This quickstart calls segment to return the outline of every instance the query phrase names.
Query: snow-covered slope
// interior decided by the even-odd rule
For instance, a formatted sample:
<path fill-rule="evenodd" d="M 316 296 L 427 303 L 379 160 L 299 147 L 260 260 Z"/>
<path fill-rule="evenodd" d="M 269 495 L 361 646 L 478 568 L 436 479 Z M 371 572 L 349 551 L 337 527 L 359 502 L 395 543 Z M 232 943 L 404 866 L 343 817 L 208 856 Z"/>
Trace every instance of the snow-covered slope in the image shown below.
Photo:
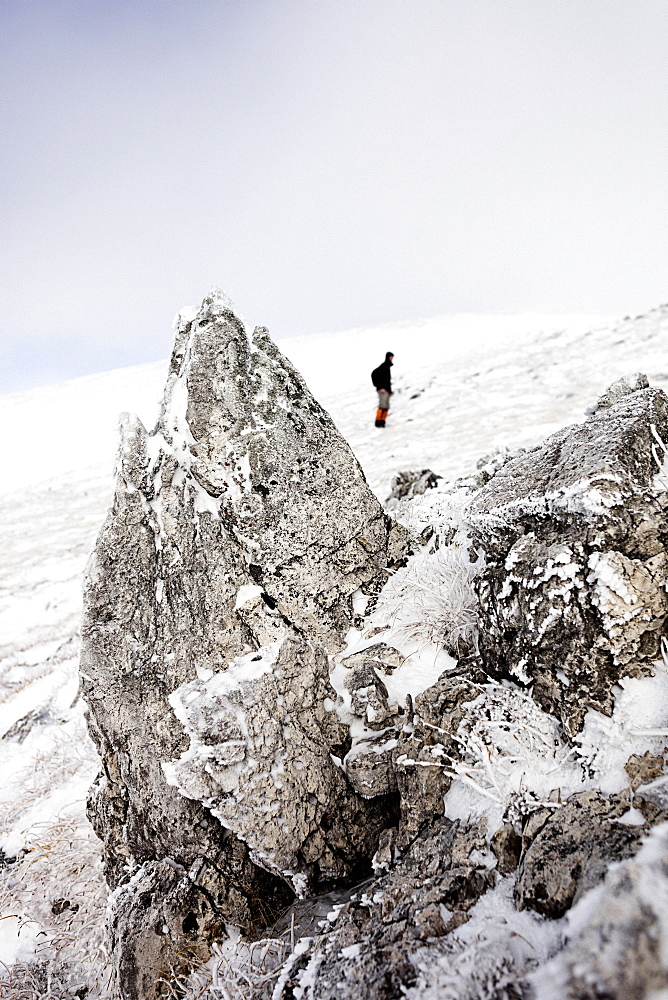
<path fill-rule="evenodd" d="M 423 387 L 438 372 L 440 387 L 430 393 L 433 402 L 444 392 L 450 407 L 457 401 L 451 390 L 463 374 L 494 357 L 506 359 L 506 352 L 526 342 L 535 344 L 539 352 L 546 337 L 565 331 L 581 333 L 607 322 L 599 317 L 479 316 L 466 315 L 282 340 L 279 346 L 297 366 L 314 394 L 333 414 L 342 428 L 356 429 L 361 442 L 369 436 L 369 413 L 373 415 L 375 398 L 369 375 L 388 349 L 395 351 L 395 369 L 398 385 Z M 73 474 L 77 481 L 90 476 L 93 469 L 109 477 L 116 449 L 118 415 L 123 411 L 136 413 L 149 428 L 154 424 L 168 367 L 165 361 L 85 377 L 0 397 L 0 425 L 3 433 L 1 495 Z M 416 436 L 410 424 L 394 420 L 394 436 L 403 427 L 406 443 Z M 412 406 L 408 419 L 417 420 L 421 409 Z"/>
<path fill-rule="evenodd" d="M 99 967 L 104 893 L 95 843 L 85 818 L 85 795 L 98 763 L 85 729 L 82 704 L 77 695 L 76 661 L 81 572 L 110 498 L 118 412 L 131 409 L 152 427 L 166 370 L 162 363 L 94 376 L 0 398 L 4 461 L 0 495 L 0 864 L 28 848 L 30 863 L 1 870 L 0 874 L 0 960 L 10 962 L 56 946 L 63 958 Z M 581 419 L 584 408 L 617 376 L 644 370 L 653 385 L 668 385 L 668 306 L 640 318 L 616 321 L 598 317 L 457 317 L 282 341 L 279 346 L 293 360 L 354 449 L 376 494 L 385 500 L 392 475 L 400 469 L 429 467 L 449 479 L 469 473 L 478 458 L 496 448 L 532 445 L 560 426 Z M 374 428 L 375 398 L 368 374 L 390 348 L 395 354 L 395 392 L 386 430 Z"/>

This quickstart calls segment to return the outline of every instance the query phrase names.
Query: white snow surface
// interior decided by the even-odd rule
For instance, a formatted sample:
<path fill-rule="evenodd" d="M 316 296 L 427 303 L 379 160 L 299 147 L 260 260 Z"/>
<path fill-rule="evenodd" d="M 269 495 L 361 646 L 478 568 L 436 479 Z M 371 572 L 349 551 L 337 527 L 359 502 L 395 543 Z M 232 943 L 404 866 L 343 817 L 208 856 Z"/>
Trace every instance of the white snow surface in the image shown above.
<path fill-rule="evenodd" d="M 0 489 L 0 860 L 0 962 L 40 961 L 55 953 L 87 975 L 97 969 L 102 997 L 106 971 L 102 928 L 106 902 L 97 842 L 85 817 L 85 796 L 99 764 L 87 732 L 76 678 L 83 567 L 111 499 L 119 413 L 136 413 L 147 427 L 153 427 L 168 367 L 163 361 L 0 397 L 3 460 Z M 453 316 L 283 341 L 278 346 L 292 359 L 353 448 L 375 493 L 385 501 L 391 477 L 401 469 L 431 468 L 450 482 L 473 471 L 480 456 L 537 443 L 560 427 L 583 419 L 584 411 L 612 381 L 641 369 L 653 384 L 668 389 L 668 306 L 641 317 L 623 320 L 586 316 Z M 537 802 L 558 786 L 563 796 L 593 783 L 611 792 L 624 783 L 623 764 L 630 753 L 660 752 L 668 742 L 668 675 L 660 663 L 655 678 L 622 682 L 612 719 L 590 713 L 576 753 L 563 746 L 553 720 L 535 708 L 530 719 L 519 693 L 501 686 L 489 696 L 498 703 L 506 727 L 472 717 L 460 734 L 467 748 L 445 807 L 451 816 L 487 816 L 491 830 L 514 795 L 531 795 Z M 517 954 L 505 957 L 515 971 L 543 963 L 563 943 L 563 921 L 546 926 L 534 915 L 515 913 L 505 879 L 477 905 L 472 919 L 453 936 L 454 955 L 435 969 L 426 953 L 419 958 L 422 997 L 483 997 L 486 993 L 475 977 L 498 976 L 502 943 L 511 934 Z M 408 619 L 397 614 L 384 622 L 385 632 L 370 639 L 352 631 L 347 652 L 381 641 L 399 646 L 409 659 L 388 681 L 391 699 L 398 703 L 428 686 L 453 661 L 428 637 L 413 635 Z M 394 394 L 385 430 L 373 427 L 376 401 L 369 374 L 389 350 L 394 351 Z M 439 514 L 453 518 L 453 495 L 439 489 L 402 512 L 418 527 Z M 62 897 L 79 906 L 54 916 L 51 903 Z M 4 858 L 23 857 L 24 861 L 4 867 Z M 509 760 L 507 742 L 512 739 L 515 760 Z M 239 591 L 238 605 L 254 595 Z"/>

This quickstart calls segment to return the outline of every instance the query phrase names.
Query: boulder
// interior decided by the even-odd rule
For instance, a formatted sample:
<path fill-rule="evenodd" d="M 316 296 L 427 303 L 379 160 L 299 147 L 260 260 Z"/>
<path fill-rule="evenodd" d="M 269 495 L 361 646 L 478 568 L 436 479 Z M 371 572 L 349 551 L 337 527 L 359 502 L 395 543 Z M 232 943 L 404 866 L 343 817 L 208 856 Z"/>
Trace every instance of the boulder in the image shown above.
<path fill-rule="evenodd" d="M 177 689 L 169 700 L 190 737 L 190 746 L 177 761 L 164 767 L 169 782 L 179 788 L 182 794 L 203 803 L 210 812 L 250 847 L 252 860 L 288 880 L 299 895 L 315 892 L 325 884 L 348 878 L 358 869 L 364 870 L 375 851 L 379 832 L 393 817 L 391 803 L 383 796 L 370 804 L 359 798 L 341 766 L 332 761 L 333 750 L 342 755 L 349 735 L 334 713 L 325 709 L 324 701 L 333 694 L 328 682 L 328 662 L 323 650 L 303 641 L 287 639 L 239 658 L 207 680 L 195 679 Z"/>
<path fill-rule="evenodd" d="M 392 479 L 390 485 L 390 494 L 386 501 L 386 509 L 395 509 L 401 499 L 414 497 L 423 494 L 429 489 L 435 488 L 442 477 L 435 473 L 430 468 L 420 470 L 404 470 L 397 473 Z"/>
<path fill-rule="evenodd" d="M 437 682 L 416 697 L 411 725 L 400 731 L 396 748 L 391 752 L 400 799 L 400 821 L 398 835 L 398 845 L 404 849 L 418 834 L 443 815 L 444 797 L 452 783 L 452 762 L 460 758 L 461 750 L 457 740 L 457 732 L 464 715 L 463 706 L 476 700 L 481 694 L 480 682 L 486 678 L 477 665 L 466 665 L 440 676 Z"/>
<path fill-rule="evenodd" d="M 668 965 L 664 944 L 668 930 L 668 825 L 662 824 L 636 858 L 612 867 L 596 894 L 582 904 L 581 911 L 575 910 L 569 920 L 565 947 L 552 961 L 530 977 L 530 996 L 562 1000 L 644 1000 L 665 996 L 668 985 Z"/>
<path fill-rule="evenodd" d="M 486 556 L 475 584 L 479 599 L 479 648 L 488 672 L 530 686 L 539 704 L 560 719 L 570 737 L 578 732 L 589 707 L 610 715 L 613 707 L 613 686 L 622 676 L 646 676 L 659 652 L 659 640 L 668 610 L 666 589 L 668 524 L 665 514 L 668 503 L 664 484 L 658 479 L 657 440 L 668 441 L 668 398 L 661 390 L 644 387 L 641 378 L 614 395 L 585 423 L 559 431 L 539 446 L 510 460 L 472 496 L 466 515 L 473 547 Z"/>
<path fill-rule="evenodd" d="M 204 961 L 207 956 L 206 944 L 224 932 L 205 887 L 200 887 L 193 873 L 167 859 L 144 864 L 129 881 L 121 885 L 112 897 L 109 916 L 109 939 L 114 981 L 128 998 L 150 996 L 161 981 L 166 985 L 179 973 L 187 972 L 190 965 Z"/>
<path fill-rule="evenodd" d="M 528 845 L 526 836 L 515 887 L 515 900 L 518 909 L 530 908 L 549 918 L 559 918 L 586 892 L 602 881 L 610 864 L 628 858 L 637 852 L 648 828 L 644 823 L 630 825 L 623 820 L 624 814 L 628 814 L 631 804 L 628 791 L 607 798 L 596 791 L 577 793 L 553 812 L 543 810 L 541 827 L 536 831 L 535 823 Z"/>

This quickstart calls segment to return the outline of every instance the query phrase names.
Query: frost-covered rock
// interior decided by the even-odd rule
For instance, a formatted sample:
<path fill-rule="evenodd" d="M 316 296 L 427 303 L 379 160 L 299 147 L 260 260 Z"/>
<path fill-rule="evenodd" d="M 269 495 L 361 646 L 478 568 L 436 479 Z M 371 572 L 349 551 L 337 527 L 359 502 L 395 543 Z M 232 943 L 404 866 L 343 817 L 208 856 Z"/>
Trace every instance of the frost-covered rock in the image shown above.
<path fill-rule="evenodd" d="M 394 509 L 400 500 L 423 494 L 428 490 L 436 487 L 441 477 L 428 468 L 420 470 L 406 470 L 398 472 L 392 479 L 390 485 L 390 495 L 386 501 L 386 508 L 390 510 Z"/>
<path fill-rule="evenodd" d="M 624 397 L 640 389 L 645 389 L 649 387 L 649 382 L 646 375 L 639 373 L 625 376 L 610 385 L 599 397 L 595 403 L 587 409 L 586 413 L 590 416 L 601 410 L 607 409 Z"/>
<path fill-rule="evenodd" d="M 569 735 L 579 731 L 588 707 L 609 714 L 613 707 L 613 686 L 623 676 L 646 676 L 658 653 L 661 630 L 668 611 L 666 541 L 668 536 L 666 488 L 657 476 L 657 441 L 668 441 L 668 400 L 663 391 L 639 386 L 629 387 L 584 423 L 558 432 L 538 447 L 508 462 L 475 494 L 467 513 L 473 547 L 484 552 L 485 564 L 475 579 L 480 605 L 479 642 L 488 671 L 533 686 L 533 698 L 562 721 Z"/>
<path fill-rule="evenodd" d="M 136 418 L 124 418 L 113 507 L 100 534 L 87 570 L 81 658 L 82 688 L 89 707 L 89 724 L 105 768 L 90 798 L 90 816 L 104 843 L 108 878 L 114 886 L 167 857 L 190 872 L 193 863 L 206 863 L 212 873 L 208 890 L 219 918 L 246 928 L 273 919 L 295 889 L 350 874 L 374 852 L 379 830 L 395 821 L 391 801 L 369 803 L 353 791 L 336 761 L 347 751 L 337 720 L 322 708 L 328 693 L 326 652 L 338 650 L 354 618 L 353 596 L 379 592 L 389 566 L 401 556 L 406 533 L 385 514 L 367 485 L 359 465 L 332 422 L 261 327 L 251 340 L 228 300 L 215 288 L 193 319 L 180 318 L 159 422 L 149 434 Z M 117 990 L 136 1000 L 128 984 L 118 980 Z"/>
<path fill-rule="evenodd" d="M 570 910 L 597 893 L 614 865 L 631 863 L 654 824 L 663 822 L 668 796 L 663 772 L 666 666 L 659 657 L 659 641 L 666 613 L 665 492 L 659 472 L 660 441 L 668 438 L 668 402 L 661 392 L 641 388 L 623 393 L 583 426 L 566 430 L 530 453 L 507 456 L 485 472 L 484 482 L 463 483 L 467 496 L 463 519 L 444 530 L 437 517 L 447 506 L 446 491 L 412 501 L 419 509 L 414 537 L 429 526 L 428 508 L 436 515 L 430 542 L 397 573 L 380 597 L 370 627 L 386 614 L 398 647 L 404 638 L 456 650 L 441 622 L 456 608 L 465 608 L 479 634 L 480 657 L 471 639 L 464 655 L 390 718 L 385 709 L 411 657 L 389 674 L 363 649 L 342 661 L 349 673 L 338 685 L 359 734 L 344 762 L 353 783 L 368 796 L 396 787 L 401 804 L 398 829 L 384 832 L 373 865 L 379 876 L 342 909 L 330 929 L 296 953 L 281 997 L 307 991 L 312 998 L 415 996 L 473 998 L 531 995 L 526 977 L 561 946 L 560 927 Z M 447 878 L 429 879 L 437 853 L 434 834 L 458 825 L 459 836 L 480 838 L 464 866 L 486 876 L 481 897 L 472 892 L 470 905 L 451 906 Z M 495 877 L 508 909 L 490 932 L 494 902 L 483 905 Z M 417 851 L 424 872 L 422 889 L 405 880 Z M 383 725 L 373 733 L 367 712 L 369 703 Z M 628 956 L 632 965 L 642 964 L 642 934 L 638 954 Z"/>
<path fill-rule="evenodd" d="M 427 941 L 433 945 L 469 919 L 468 913 L 483 893 L 494 884 L 494 874 L 488 869 L 482 852 L 485 846 L 484 831 L 474 827 L 463 830 L 458 824 L 441 819 L 413 841 L 401 860 L 389 871 L 363 887 L 334 914 L 331 927 L 296 951 L 282 982 L 281 997 L 309 995 L 320 1000 L 367 1000 L 400 997 L 418 980 L 418 968 L 411 958 Z M 309 993 L 300 993 L 308 987 Z"/>
<path fill-rule="evenodd" d="M 454 772 L 453 764 L 462 758 L 458 733 L 467 709 L 481 694 L 480 681 L 487 679 L 480 671 L 467 665 L 462 669 L 443 674 L 436 683 L 416 697 L 411 725 L 402 730 L 392 756 L 400 797 L 401 819 L 397 843 L 404 849 L 420 832 L 444 814 L 444 797 L 451 785 Z"/>
<path fill-rule="evenodd" d="M 343 769 L 332 761 L 332 750 L 343 754 L 348 734 L 335 714 L 323 706 L 332 693 L 328 680 L 328 660 L 321 649 L 293 639 L 280 641 L 256 653 L 250 652 L 207 680 L 196 679 L 178 688 L 169 699 L 190 738 L 190 748 L 175 762 L 165 766 L 167 780 L 187 796 L 199 802 L 250 847 L 252 860 L 289 880 L 299 895 L 318 888 L 319 883 L 340 880 L 365 863 L 375 851 L 379 832 L 391 817 L 389 804 L 381 798 L 372 804 L 364 804 L 346 779 Z"/>
<path fill-rule="evenodd" d="M 353 668 L 346 678 L 345 685 L 351 693 L 351 706 L 356 715 L 363 717 L 369 727 L 375 729 L 383 729 L 385 725 L 398 712 L 398 705 L 391 706 L 388 701 L 388 690 L 374 667 L 373 663 L 364 663 L 359 666 Z"/>
<path fill-rule="evenodd" d="M 532 827 L 527 846 L 523 852 L 515 888 L 515 898 L 518 909 L 529 908 L 551 918 L 560 917 L 586 892 L 602 880 L 610 864 L 638 853 L 641 838 L 647 831 L 643 816 L 632 811 L 629 792 L 607 798 L 595 791 L 576 794 L 559 808 L 543 811 L 531 818 L 539 821 L 527 825 Z"/>
<path fill-rule="evenodd" d="M 566 946 L 559 954 L 530 977 L 532 996 L 546 1000 L 637 1000 L 664 997 L 668 988 L 668 954 L 666 948 L 668 937 L 668 823 L 657 828 L 636 857 L 612 868 L 601 886 L 573 908 L 568 920 Z"/>

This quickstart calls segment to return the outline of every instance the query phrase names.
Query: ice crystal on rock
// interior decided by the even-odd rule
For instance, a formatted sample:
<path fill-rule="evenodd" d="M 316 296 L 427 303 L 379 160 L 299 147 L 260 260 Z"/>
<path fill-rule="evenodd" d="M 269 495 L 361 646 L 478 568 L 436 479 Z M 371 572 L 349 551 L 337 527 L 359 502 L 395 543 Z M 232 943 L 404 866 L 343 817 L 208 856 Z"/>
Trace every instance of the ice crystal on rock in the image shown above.
<path fill-rule="evenodd" d="M 443 646 L 455 656 L 475 647 L 477 635 L 478 603 L 473 585 L 482 565 L 482 558 L 473 558 L 464 541 L 439 548 L 436 552 L 422 551 L 412 558 L 406 567 L 397 571 L 384 589 L 377 608 L 392 624 L 396 632 L 419 644 L 429 643 Z"/>

